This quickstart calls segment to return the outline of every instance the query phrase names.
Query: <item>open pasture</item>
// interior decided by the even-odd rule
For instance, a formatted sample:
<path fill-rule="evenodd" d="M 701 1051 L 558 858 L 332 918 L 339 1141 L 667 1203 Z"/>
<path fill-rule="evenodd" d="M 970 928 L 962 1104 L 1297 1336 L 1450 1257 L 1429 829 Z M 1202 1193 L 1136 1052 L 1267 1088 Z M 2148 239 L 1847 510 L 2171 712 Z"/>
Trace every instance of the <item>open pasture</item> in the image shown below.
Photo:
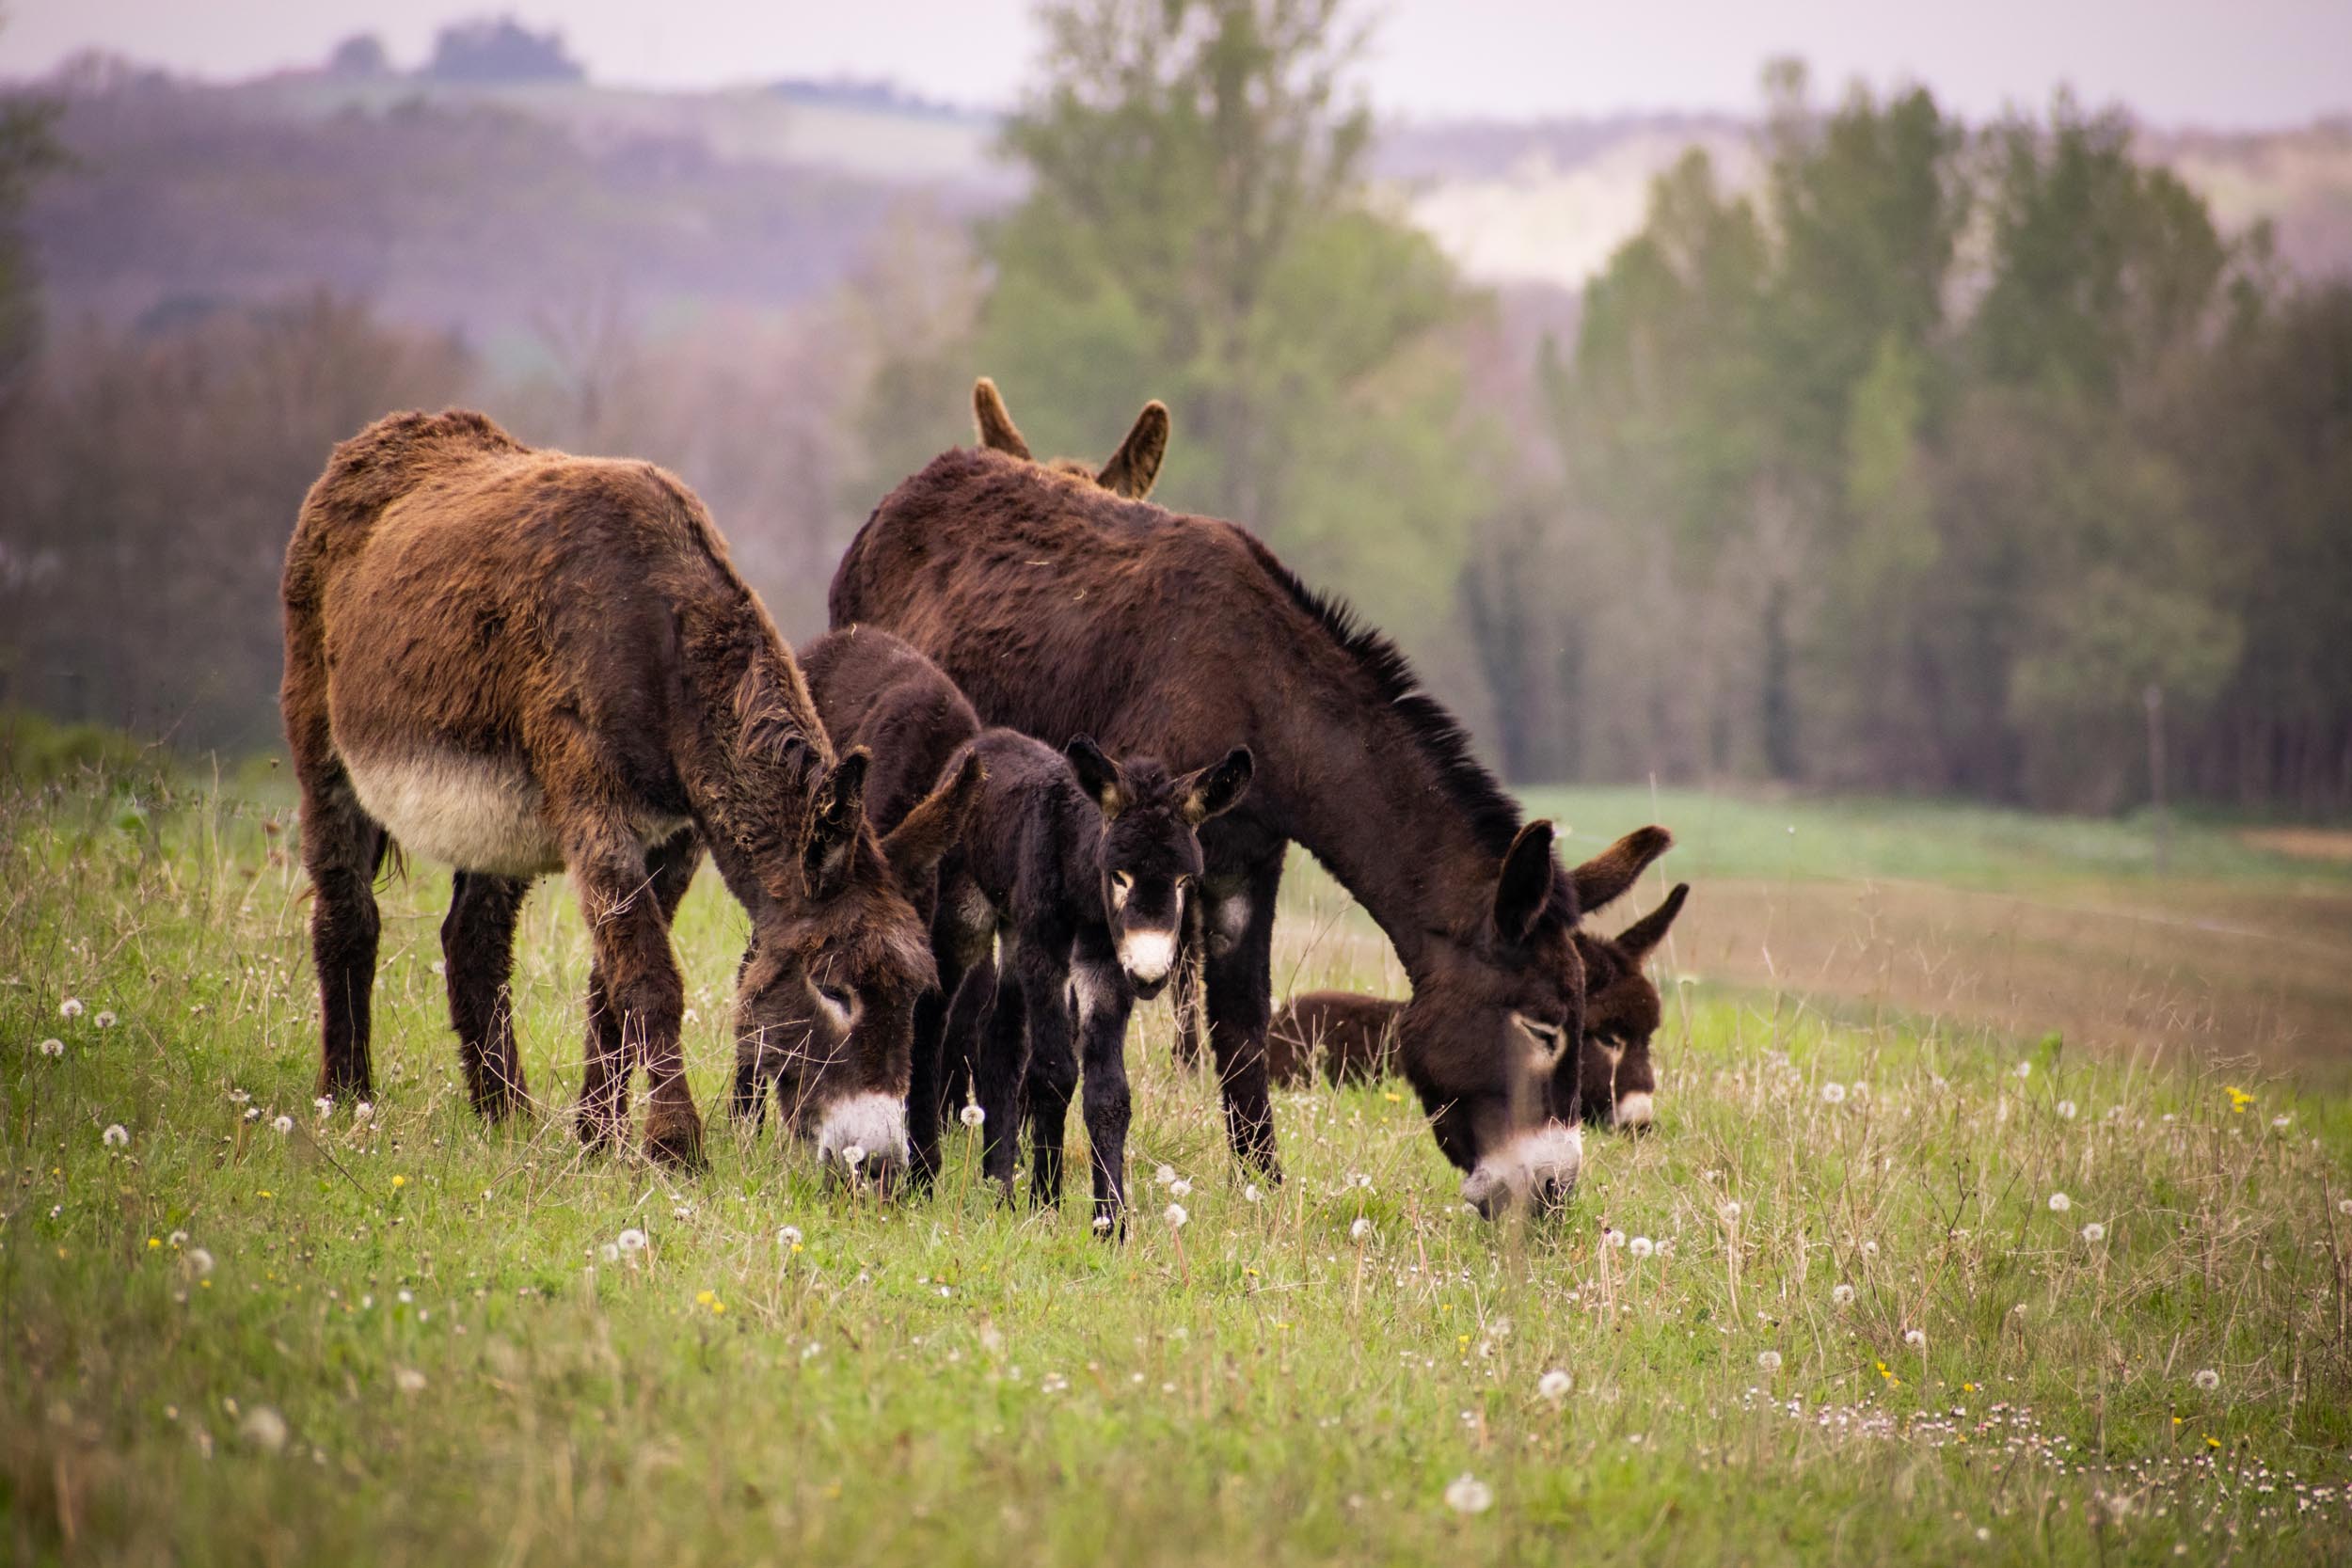
<path fill-rule="evenodd" d="M 1681 936 L 1681 960 L 1706 976 L 1668 1001 L 1660 1134 L 1592 1139 L 1585 1180 L 1564 1218 L 1486 1225 L 1465 1214 L 1418 1113 L 1392 1086 L 1277 1095 L 1288 1183 L 1253 1193 L 1232 1165 L 1211 1085 L 1173 1067 L 1166 1003 L 1142 1009 L 1131 1037 L 1138 1220 L 1123 1245 L 1094 1240 L 1082 1200 L 1048 1215 L 995 1205 L 958 1129 L 938 1196 L 905 1207 L 825 1190 L 810 1155 L 711 1125 L 711 1172 L 695 1180 L 580 1149 L 569 1126 L 587 946 L 569 898 L 544 888 L 526 910 L 516 978 L 518 1036 L 544 1116 L 490 1131 L 469 1112 L 435 969 L 444 879 L 421 868 L 388 882 L 375 1105 L 314 1108 L 315 1015 L 284 803 L 80 782 L 7 803 L 0 899 L 0 1128 L 8 1179 L 0 1243 L 0 1515 L 20 1561 L 960 1561 L 1651 1560 L 1659 1552 L 1756 1561 L 2341 1560 L 2352 1535 L 2352 1380 L 2344 1250 L 2352 1241 L 2344 1105 L 2233 1069 L 2156 1066 L 1889 1006 L 1876 1015 L 1740 984 Z M 722 1104 L 740 915 L 706 873 L 680 918 L 697 1098 Z M 1277 984 L 1391 984 L 1375 942 L 1302 863 L 1279 931 Z M 1699 914 L 1718 892 L 1701 874 L 1762 851 L 1710 830 L 1695 800 L 1668 802 Z M 1980 842 L 1920 812 L 1918 880 L 1962 881 Z M 1597 796 L 1563 800 L 1582 843 L 1639 820 Z M 2220 865 L 2211 878 L 2257 896 L 2259 871 Z"/>

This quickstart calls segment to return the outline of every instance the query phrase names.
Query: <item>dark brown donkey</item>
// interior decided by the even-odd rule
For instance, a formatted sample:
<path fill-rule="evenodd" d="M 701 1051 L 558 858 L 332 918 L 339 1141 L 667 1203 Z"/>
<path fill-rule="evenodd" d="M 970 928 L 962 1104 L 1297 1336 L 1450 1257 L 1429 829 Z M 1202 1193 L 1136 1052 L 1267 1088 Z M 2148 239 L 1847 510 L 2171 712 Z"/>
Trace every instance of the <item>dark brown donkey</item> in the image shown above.
<path fill-rule="evenodd" d="M 1580 1075 L 1581 1113 L 1586 1122 L 1635 1132 L 1652 1126 L 1656 1113 L 1656 1077 L 1650 1044 L 1661 1020 L 1661 998 L 1642 967 L 1672 924 L 1687 896 L 1688 884 L 1679 884 L 1656 910 L 1612 939 L 1580 929 L 1575 937 L 1586 972 L 1585 1035 Z M 1276 1085 L 1301 1085 L 1319 1072 L 1333 1084 L 1370 1082 L 1394 1070 L 1396 1037 L 1406 1003 L 1351 992 L 1313 991 L 1294 996 L 1275 1016 L 1268 1033 L 1269 1076 Z"/>
<path fill-rule="evenodd" d="M 1368 910 L 1396 948 L 1414 988 L 1398 1051 L 1445 1155 L 1466 1173 L 1464 1198 L 1490 1213 L 1514 1197 L 1564 1196 L 1581 1164 L 1578 1085 L 1584 977 L 1570 933 L 1581 910 L 1617 896 L 1669 841 L 1661 830 L 1632 836 L 1626 852 L 1565 874 L 1553 860 L 1550 824 L 1529 822 L 1470 753 L 1467 737 L 1391 643 L 1304 584 L 1241 527 L 1132 502 L 995 450 L 950 450 L 887 496 L 850 546 L 831 587 L 833 625 L 876 624 L 896 631 L 940 664 L 985 719 L 1049 739 L 1089 733 L 1116 752 L 1158 755 L 1173 768 L 1204 766 L 1238 742 L 1252 750 L 1258 772 L 1248 799 L 1201 832 L 1209 1029 L 1233 1148 L 1244 1160 L 1279 1174 L 1264 1062 L 1275 896 L 1288 843 L 1304 844 Z"/>
<path fill-rule="evenodd" d="M 801 1122 L 829 1162 L 855 1145 L 882 1167 L 902 1158 L 911 1009 L 932 972 L 922 926 L 901 885 L 927 874 L 960 828 L 970 791 L 932 797 L 880 842 L 864 818 L 865 755 L 836 759 L 788 651 L 692 493 L 654 466 L 526 448 L 479 413 L 391 416 L 339 446 L 302 507 L 283 575 L 288 655 L 281 701 L 301 796 L 302 852 L 315 890 L 311 927 L 324 1018 L 323 1095 L 369 1094 L 371 999 L 379 925 L 372 883 L 391 842 L 457 868 L 442 934 L 448 989 L 473 1104 L 495 1119 L 526 1101 L 507 990 L 517 913 L 533 877 L 568 868 L 594 942 L 580 1135 L 596 1145 L 624 1135 L 630 1071 L 642 1062 L 652 1082 L 644 1148 L 657 1159 L 698 1163 L 701 1130 L 678 1049 L 683 993 L 666 928 L 707 846 L 753 925 L 739 979 L 736 1029 L 787 1063 Z"/>

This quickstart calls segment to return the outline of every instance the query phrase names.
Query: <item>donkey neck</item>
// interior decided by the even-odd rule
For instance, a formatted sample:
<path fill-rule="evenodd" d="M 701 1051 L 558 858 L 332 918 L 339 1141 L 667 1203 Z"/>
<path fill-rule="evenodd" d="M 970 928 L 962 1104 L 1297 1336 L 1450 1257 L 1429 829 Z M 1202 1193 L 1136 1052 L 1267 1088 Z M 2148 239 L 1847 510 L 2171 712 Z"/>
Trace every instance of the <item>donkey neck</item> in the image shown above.
<path fill-rule="evenodd" d="M 1424 976 L 1435 944 L 1455 942 L 1485 920 L 1495 884 L 1501 852 L 1485 847 L 1472 810 L 1457 799 L 1444 768 L 1405 720 L 1384 705 L 1338 701 L 1289 704 L 1292 721 L 1272 727 L 1253 797 L 1262 814 L 1270 808 L 1283 832 L 1308 849 L 1371 914 L 1417 984 Z"/>

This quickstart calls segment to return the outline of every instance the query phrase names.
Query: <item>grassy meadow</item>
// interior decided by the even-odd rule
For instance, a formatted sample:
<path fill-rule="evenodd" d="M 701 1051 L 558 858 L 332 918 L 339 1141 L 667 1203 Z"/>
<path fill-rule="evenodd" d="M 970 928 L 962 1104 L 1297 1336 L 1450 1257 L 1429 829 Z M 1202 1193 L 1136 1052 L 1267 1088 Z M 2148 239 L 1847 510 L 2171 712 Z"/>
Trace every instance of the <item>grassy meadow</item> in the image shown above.
<path fill-rule="evenodd" d="M 1293 1562 L 2342 1562 L 2352 1550 L 2352 1117 L 2302 992 L 2352 973 L 2352 924 L 2299 923 L 2322 961 L 2217 986 L 2173 935 L 2346 900 L 2346 869 L 2184 825 L 2165 879 L 2142 863 L 2144 831 L 1927 808 L 1790 806 L 1597 790 L 1539 797 L 1592 846 L 1657 815 L 1684 837 L 1663 871 L 1697 886 L 1668 965 L 1660 1133 L 1589 1142 L 1586 1180 L 1565 1217 L 1486 1226 L 1467 1215 L 1414 1107 L 1393 1087 L 1278 1095 L 1287 1184 L 1258 1193 L 1234 1171 L 1210 1085 L 1174 1067 L 1164 1003 L 1131 1031 L 1139 1214 L 1124 1244 L 1095 1240 L 1082 1200 L 1055 1214 L 996 1206 L 960 1132 L 941 1193 L 914 1206 L 824 1189 L 806 1155 L 718 1120 L 740 915 L 706 873 L 680 918 L 696 1094 L 713 1123 L 711 1171 L 693 1180 L 580 1153 L 563 1113 L 576 1088 L 586 944 L 564 890 L 545 885 L 525 914 L 516 1006 L 540 1118 L 492 1132 L 468 1112 L 435 969 L 446 877 L 424 866 L 387 882 L 372 1113 L 318 1107 L 305 888 L 274 793 L 103 783 L 85 773 L 0 801 L 0 1538 L 17 1561 L 347 1563 Z M 1302 859 L 1278 939 L 1278 982 L 1396 988 L 1395 966 L 1363 919 Z M 2101 919 L 2165 936 L 2040 969 L 2026 916 L 1977 935 L 1999 898 L 2083 944 Z M 2181 1026 L 2082 1030 L 2121 997 Z"/>

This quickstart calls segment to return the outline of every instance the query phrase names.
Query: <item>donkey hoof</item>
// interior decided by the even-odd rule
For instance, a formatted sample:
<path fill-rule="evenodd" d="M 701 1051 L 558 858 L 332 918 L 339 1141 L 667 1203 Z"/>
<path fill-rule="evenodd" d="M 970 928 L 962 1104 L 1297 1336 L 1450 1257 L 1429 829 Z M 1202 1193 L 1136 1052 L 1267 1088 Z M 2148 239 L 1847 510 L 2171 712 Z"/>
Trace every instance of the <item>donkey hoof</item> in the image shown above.
<path fill-rule="evenodd" d="M 583 1109 L 575 1118 L 575 1132 L 580 1142 L 590 1151 L 604 1152 L 619 1148 L 624 1143 L 624 1128 L 611 1117 L 591 1113 Z"/>
<path fill-rule="evenodd" d="M 702 1131 L 698 1121 L 681 1119 L 659 1125 L 649 1123 L 644 1146 L 645 1156 L 656 1164 L 691 1173 L 705 1170 L 708 1164 L 702 1147 Z"/>

